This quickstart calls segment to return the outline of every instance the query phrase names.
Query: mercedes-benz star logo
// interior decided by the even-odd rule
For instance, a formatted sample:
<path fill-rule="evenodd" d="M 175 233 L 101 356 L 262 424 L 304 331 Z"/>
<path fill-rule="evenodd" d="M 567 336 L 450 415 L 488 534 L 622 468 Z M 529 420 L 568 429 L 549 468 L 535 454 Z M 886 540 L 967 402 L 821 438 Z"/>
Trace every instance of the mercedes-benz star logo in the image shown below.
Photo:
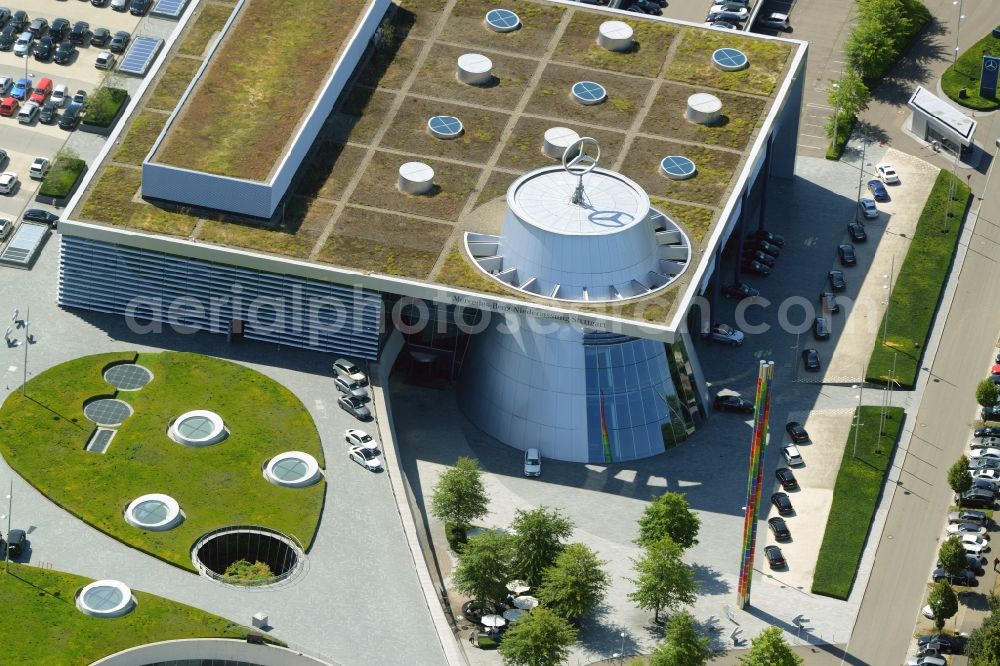
<path fill-rule="evenodd" d="M 1000 65 L 1000 62 L 994 59 L 987 59 L 984 64 L 984 69 L 988 71 L 996 71 Z"/>
<path fill-rule="evenodd" d="M 598 164 L 601 153 L 600 146 L 594 138 L 588 137 L 581 137 L 565 149 L 562 159 L 563 168 L 568 172 L 574 175 L 581 176 L 593 170 Z"/>

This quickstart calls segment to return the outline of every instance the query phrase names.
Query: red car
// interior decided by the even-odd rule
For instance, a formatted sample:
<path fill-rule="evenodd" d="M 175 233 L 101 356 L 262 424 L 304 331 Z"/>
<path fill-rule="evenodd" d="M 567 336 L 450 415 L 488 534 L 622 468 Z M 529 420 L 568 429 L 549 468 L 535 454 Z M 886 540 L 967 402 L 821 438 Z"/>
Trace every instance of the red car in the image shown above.
<path fill-rule="evenodd" d="M 0 101 L 0 116 L 13 117 L 18 111 L 20 105 L 18 100 L 11 96 L 9 96 Z"/>
<path fill-rule="evenodd" d="M 42 78 L 36 84 L 28 100 L 34 102 L 40 106 L 44 104 L 52 93 L 53 85 L 51 78 Z"/>

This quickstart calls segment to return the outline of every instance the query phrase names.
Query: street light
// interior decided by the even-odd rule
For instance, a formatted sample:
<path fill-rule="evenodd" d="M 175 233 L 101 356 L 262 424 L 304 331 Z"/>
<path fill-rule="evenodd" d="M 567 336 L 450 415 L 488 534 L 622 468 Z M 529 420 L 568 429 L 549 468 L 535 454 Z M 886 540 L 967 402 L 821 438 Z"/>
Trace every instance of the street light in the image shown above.
<path fill-rule="evenodd" d="M 834 146 L 836 146 L 838 141 L 839 135 L 839 115 L 840 111 L 839 96 L 838 101 L 836 106 L 835 115 L 835 123 L 834 142 Z M 833 83 L 832 88 L 839 91 L 840 87 L 839 83 Z"/>
<path fill-rule="evenodd" d="M 965 17 L 962 13 L 962 8 L 963 0 L 953 0 L 953 4 L 959 7 L 959 14 L 958 21 L 956 25 L 956 37 L 953 67 L 957 72 L 957 59 L 959 51 L 959 42 L 961 22 Z"/>
<path fill-rule="evenodd" d="M 620 631 L 621 642 L 621 646 L 619 655 L 620 662 L 618 663 L 623 664 L 624 656 L 624 647 L 626 634 L 623 630 L 621 633 Z"/>

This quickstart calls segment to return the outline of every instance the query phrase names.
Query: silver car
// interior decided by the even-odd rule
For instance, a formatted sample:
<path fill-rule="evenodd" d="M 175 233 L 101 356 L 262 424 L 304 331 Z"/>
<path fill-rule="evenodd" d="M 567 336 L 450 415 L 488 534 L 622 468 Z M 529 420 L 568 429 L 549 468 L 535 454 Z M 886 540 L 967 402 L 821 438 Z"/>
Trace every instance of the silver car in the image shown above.
<path fill-rule="evenodd" d="M 25 31 L 20 34 L 14 45 L 13 51 L 15 56 L 26 57 L 32 46 L 33 37 L 31 32 Z"/>
<path fill-rule="evenodd" d="M 338 390 L 345 395 L 352 396 L 366 401 L 370 398 L 368 391 L 364 389 L 361 383 L 348 377 L 341 376 L 335 378 L 335 384 Z"/>
<path fill-rule="evenodd" d="M 354 396 L 346 395 L 338 399 L 338 404 L 342 409 L 360 420 L 366 421 L 371 418 L 371 413 L 362 400 Z"/>

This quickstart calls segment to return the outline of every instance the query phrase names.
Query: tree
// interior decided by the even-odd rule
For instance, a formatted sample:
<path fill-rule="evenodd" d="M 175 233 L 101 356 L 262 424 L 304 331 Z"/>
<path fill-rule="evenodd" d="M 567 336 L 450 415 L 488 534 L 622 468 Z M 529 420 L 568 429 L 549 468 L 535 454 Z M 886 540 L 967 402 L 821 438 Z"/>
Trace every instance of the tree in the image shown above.
<path fill-rule="evenodd" d="M 1000 613 L 995 609 L 983 622 L 982 625 L 971 632 L 966 648 L 969 666 L 1000 666 Z"/>
<path fill-rule="evenodd" d="M 950 584 L 944 580 L 940 580 L 932 585 L 928 598 L 928 603 L 934 616 L 934 621 L 937 629 L 941 630 L 944 626 L 946 620 L 954 616 L 958 610 L 958 600 L 956 595 Z"/>
<path fill-rule="evenodd" d="M 939 557 L 940 565 L 944 570 L 953 575 L 958 575 L 967 568 L 968 564 L 966 554 L 961 542 L 957 536 L 951 536 L 942 543 L 939 550 Z"/>
<path fill-rule="evenodd" d="M 976 395 L 976 400 L 979 405 L 983 407 L 990 407 L 996 404 L 1000 397 L 1000 386 L 990 379 L 986 379 L 977 384 Z"/>
<path fill-rule="evenodd" d="M 599 559 L 596 554 L 584 544 L 575 543 L 569 545 L 558 555 L 553 566 L 546 568 L 542 575 L 542 582 L 537 594 L 540 602 L 568 620 L 576 621 L 590 612 L 603 600 L 611 579 L 602 567 L 608 562 Z"/>
<path fill-rule="evenodd" d="M 672 541 L 684 550 L 698 543 L 697 534 L 700 527 L 700 519 L 690 508 L 683 494 L 666 492 L 647 506 L 639 520 L 639 536 L 635 541 L 638 545 L 646 547 L 661 540 L 665 536 L 671 537 Z"/>
<path fill-rule="evenodd" d="M 671 618 L 667 625 L 664 640 L 658 644 L 651 656 L 649 662 L 650 666 L 704 666 L 713 656 L 710 646 L 711 640 L 708 636 L 700 635 L 693 616 L 688 611 L 680 611 Z"/>
<path fill-rule="evenodd" d="M 803 659 L 794 653 L 782 635 L 782 630 L 777 627 L 769 627 L 751 641 L 751 647 L 746 656 L 740 658 L 740 664 L 747 666 L 798 666 L 804 663 Z"/>
<path fill-rule="evenodd" d="M 431 500 L 431 515 L 447 523 L 468 526 L 475 520 L 487 516 L 489 501 L 476 460 L 464 456 L 457 459 L 455 466 L 442 473 L 435 486 Z"/>
<path fill-rule="evenodd" d="M 968 458 L 963 455 L 949 468 L 947 475 L 947 480 L 950 487 L 956 495 L 960 495 L 971 488 L 973 482 L 971 476 L 968 471 Z"/>
<path fill-rule="evenodd" d="M 518 510 L 510 526 L 512 537 L 512 556 L 511 569 L 513 577 L 522 579 L 535 588 L 541 584 L 543 570 L 553 565 L 557 557 L 565 547 L 565 542 L 570 536 L 574 528 L 573 523 L 558 511 L 543 506 L 529 511 Z"/>
<path fill-rule="evenodd" d="M 870 21 L 863 21 L 858 23 L 850 35 L 844 46 L 844 51 L 849 67 L 845 72 L 845 79 L 847 71 L 853 70 L 857 72 L 863 80 L 871 81 L 879 78 L 894 61 L 897 54 L 897 50 L 894 38 L 886 28 L 884 24 Z"/>
<path fill-rule="evenodd" d="M 660 609 L 675 611 L 682 605 L 694 603 L 698 587 L 692 569 L 681 560 L 682 549 L 668 536 L 647 547 L 643 556 L 638 559 L 632 559 L 637 579 L 627 579 L 636 586 L 636 590 L 627 596 L 641 609 L 654 611 L 654 621 L 658 622 Z"/>
<path fill-rule="evenodd" d="M 570 647 L 576 642 L 576 630 L 563 618 L 550 609 L 543 607 L 537 607 L 524 616 L 506 632 L 498 649 L 505 666 L 556 666 L 563 663 L 569 656 Z"/>
<path fill-rule="evenodd" d="M 507 596 L 506 584 L 509 580 L 509 566 L 510 536 L 505 533 L 489 532 L 469 538 L 458 558 L 458 563 L 453 572 L 453 584 L 458 591 L 476 600 L 485 600 L 496 603 Z"/>
<path fill-rule="evenodd" d="M 854 69 L 846 69 L 840 79 L 830 89 L 828 95 L 828 102 L 837 109 L 827 122 L 828 136 L 833 140 L 840 138 L 847 139 L 846 134 L 852 124 L 852 120 L 862 111 L 866 109 L 871 99 L 871 94 L 860 75 Z"/>

